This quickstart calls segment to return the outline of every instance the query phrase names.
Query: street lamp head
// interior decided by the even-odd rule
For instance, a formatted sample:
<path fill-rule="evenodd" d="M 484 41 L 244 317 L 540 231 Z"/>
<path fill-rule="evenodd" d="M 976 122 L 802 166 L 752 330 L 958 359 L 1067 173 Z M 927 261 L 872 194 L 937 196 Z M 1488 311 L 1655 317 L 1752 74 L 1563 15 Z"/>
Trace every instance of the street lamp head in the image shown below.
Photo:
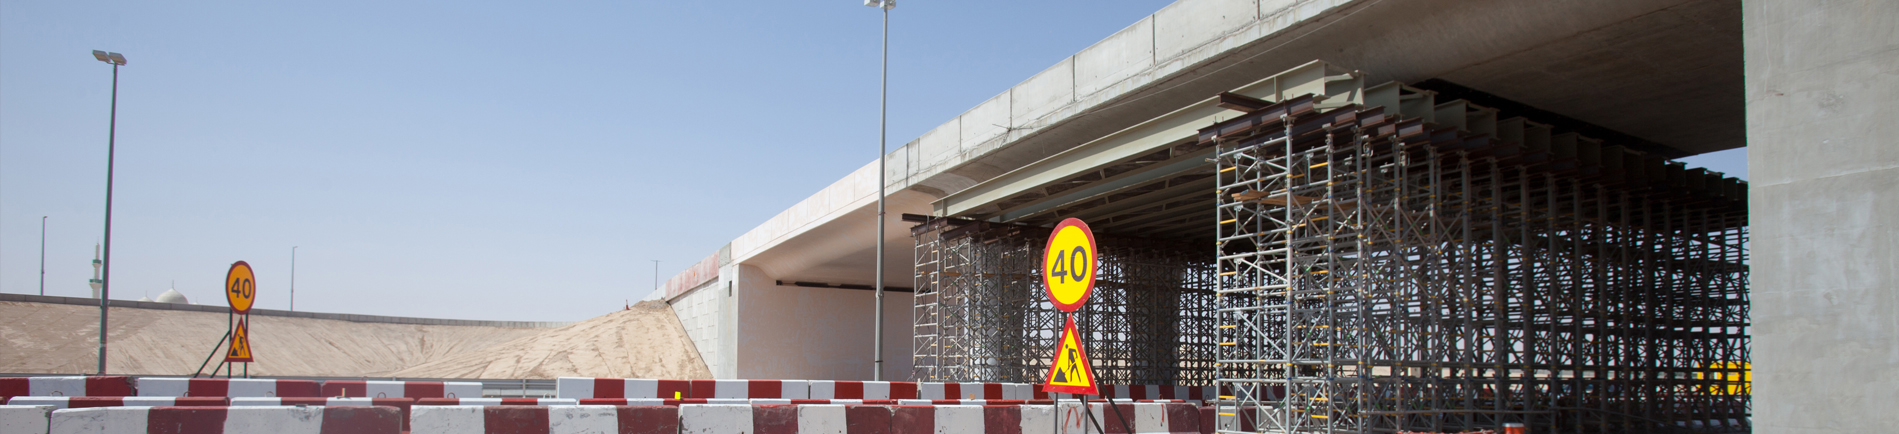
<path fill-rule="evenodd" d="M 893 9 L 895 5 L 895 0 L 865 0 L 865 5 L 871 7 L 878 7 L 886 10 Z"/>
<path fill-rule="evenodd" d="M 115 65 L 125 65 L 126 61 L 125 57 L 119 53 L 113 52 L 109 53 L 101 50 L 93 50 L 92 53 L 97 60 Z"/>

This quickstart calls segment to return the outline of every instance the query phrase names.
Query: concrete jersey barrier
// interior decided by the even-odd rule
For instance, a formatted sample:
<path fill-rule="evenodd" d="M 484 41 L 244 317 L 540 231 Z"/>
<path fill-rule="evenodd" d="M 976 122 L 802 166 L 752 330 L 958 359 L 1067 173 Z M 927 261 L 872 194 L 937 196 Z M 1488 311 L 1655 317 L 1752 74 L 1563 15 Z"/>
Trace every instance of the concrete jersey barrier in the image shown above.
<path fill-rule="evenodd" d="M 57 377 L 10 377 L 0 378 L 0 403 L 14 396 L 132 396 L 134 389 L 130 378 L 121 376 L 59 376 Z"/>
<path fill-rule="evenodd" d="M 712 396 L 694 396 L 690 380 L 627 379 L 613 378 L 559 377 L 556 384 L 557 388 L 556 394 L 557 398 L 580 399 L 609 398 L 647 398 L 670 399 L 695 398 L 712 398 Z"/>
<path fill-rule="evenodd" d="M 37 396 L 20 396 L 6 401 L 6 405 L 21 405 L 50 406 L 56 409 L 110 407 L 162 407 L 185 406 L 228 406 L 227 398 L 218 397 L 59 397 Z"/>
<path fill-rule="evenodd" d="M 412 412 L 410 434 L 523 434 L 532 433 L 563 434 L 572 433 L 677 434 L 680 424 L 679 407 L 657 406 L 502 406 L 415 406 Z"/>
<path fill-rule="evenodd" d="M 1102 397 L 1117 399 L 1147 400 L 1154 399 L 1179 400 L 1207 402 L 1217 400 L 1225 388 L 1213 386 L 1168 386 L 1146 385 L 1100 385 L 1099 389 Z M 1032 397 L 1027 399 L 1052 399 L 1067 400 L 1078 399 L 1076 395 L 1064 393 L 1048 393 L 1043 390 L 1043 385 L 1031 385 Z M 1265 391 L 1269 396 L 1278 396 L 1283 388 L 1276 387 Z"/>
<path fill-rule="evenodd" d="M 396 408 L 400 415 L 400 420 L 403 424 L 403 429 L 407 431 L 407 424 L 412 408 L 416 400 L 409 398 L 326 398 L 292 397 L 290 398 L 229 398 L 230 406 L 237 407 L 282 406 L 310 406 L 353 407 L 376 406 Z"/>
<path fill-rule="evenodd" d="M 679 405 L 681 400 L 662 399 L 650 398 L 594 398 L 592 399 L 579 399 L 576 405 L 595 405 L 636 406 Z"/>
<path fill-rule="evenodd" d="M 915 399 L 944 400 L 951 399 L 1004 399 L 1027 400 L 1033 397 L 1034 388 L 1030 384 L 1012 383 L 926 383 L 919 383 L 919 390 Z"/>
<path fill-rule="evenodd" d="M 413 381 L 367 381 L 327 380 L 322 383 L 320 396 L 327 397 L 411 398 L 482 398 L 482 384 L 477 382 L 435 382 Z"/>
<path fill-rule="evenodd" d="M 318 382 L 307 380 L 253 379 L 170 378 L 151 377 L 139 377 L 136 383 L 138 396 L 181 397 L 185 396 L 202 397 L 320 397 Z"/>
<path fill-rule="evenodd" d="M 351 434 L 397 434 L 401 432 L 401 414 L 392 407 L 327 407 L 280 406 L 276 407 L 112 407 L 56 410 L 51 413 L 49 433 L 54 434 Z"/>
<path fill-rule="evenodd" d="M 811 380 L 809 384 L 809 399 L 865 399 L 880 400 L 903 399 L 916 399 L 918 395 L 918 383 L 907 382 Z"/>
<path fill-rule="evenodd" d="M 416 400 L 415 405 L 451 406 L 458 405 L 537 405 L 541 406 L 564 405 L 582 405 L 584 400 L 552 398 L 425 398 Z M 591 405 L 660 405 L 661 400 L 651 399 L 652 404 L 588 404 Z M 606 401 L 648 401 L 646 400 L 603 400 Z"/>
<path fill-rule="evenodd" d="M 48 433 L 50 413 L 55 409 L 50 406 L 6 405 L 0 407 L 0 433 L 12 434 L 17 433 Z"/>
<path fill-rule="evenodd" d="M 1153 403 L 1121 403 L 1110 409 L 1107 404 L 1091 403 L 1085 412 L 1079 402 L 1059 405 L 855 405 L 831 404 L 782 405 L 718 404 L 683 404 L 672 406 L 558 405 L 554 406 L 476 405 L 444 406 L 416 405 L 411 412 L 411 434 L 606 433 L 667 434 L 835 434 L 858 433 L 920 434 L 1080 434 L 1085 430 L 1096 432 L 1083 417 L 1092 412 L 1105 434 L 1185 434 L 1202 433 L 1202 408 L 1189 404 Z"/>
<path fill-rule="evenodd" d="M 780 399 L 809 399 L 809 386 L 806 380 L 691 380 L 691 397 L 711 399 L 752 399 L 757 398 Z"/>

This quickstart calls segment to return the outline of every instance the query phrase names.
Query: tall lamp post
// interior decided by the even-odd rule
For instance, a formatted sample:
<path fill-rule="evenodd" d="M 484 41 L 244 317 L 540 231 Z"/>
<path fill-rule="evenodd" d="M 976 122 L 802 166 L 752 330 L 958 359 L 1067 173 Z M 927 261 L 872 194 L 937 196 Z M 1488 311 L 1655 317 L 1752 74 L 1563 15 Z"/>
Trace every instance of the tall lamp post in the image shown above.
<path fill-rule="evenodd" d="M 108 141 L 108 172 L 106 198 L 104 233 L 103 273 L 101 277 L 98 374 L 103 375 L 107 373 L 107 348 L 111 229 L 112 194 L 116 125 L 116 95 L 118 71 L 119 67 L 127 63 L 125 57 L 119 53 L 93 50 L 92 54 L 98 60 L 113 65 L 113 79 Z"/>
<path fill-rule="evenodd" d="M 886 181 L 887 129 L 888 38 L 889 11 L 895 7 L 895 0 L 865 0 L 865 5 L 881 9 L 883 17 L 880 86 L 880 135 L 879 140 L 876 223 L 877 228 L 875 260 L 875 326 L 873 348 L 873 381 L 882 381 L 884 320 L 884 288 L 885 216 L 886 209 L 885 198 Z"/>
<path fill-rule="evenodd" d="M 45 271 L 44 267 L 45 261 L 45 249 L 46 227 L 46 222 L 47 216 L 42 216 L 42 231 L 40 263 L 39 295 L 44 296 L 44 283 Z"/>
<path fill-rule="evenodd" d="M 292 258 L 290 274 L 290 297 L 289 310 L 294 312 L 294 294 L 295 296 L 294 288 L 295 280 L 296 258 L 296 250 L 299 246 L 293 246 L 292 251 Z"/>

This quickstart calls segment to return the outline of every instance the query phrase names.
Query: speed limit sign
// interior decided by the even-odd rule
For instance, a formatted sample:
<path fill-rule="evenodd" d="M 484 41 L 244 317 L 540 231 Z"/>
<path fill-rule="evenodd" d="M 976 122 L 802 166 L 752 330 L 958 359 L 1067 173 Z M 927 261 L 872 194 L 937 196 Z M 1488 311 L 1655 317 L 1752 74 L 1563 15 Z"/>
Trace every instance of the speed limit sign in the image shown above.
<path fill-rule="evenodd" d="M 1050 301 L 1058 309 L 1065 312 L 1072 312 L 1080 308 L 1088 300 L 1097 276 L 1098 251 L 1093 234 L 1087 225 L 1079 219 L 1069 218 L 1060 222 L 1054 229 L 1047 243 L 1041 272 Z"/>
<path fill-rule="evenodd" d="M 254 275 L 250 266 L 244 261 L 237 261 L 232 265 L 227 273 L 227 281 L 225 287 L 225 294 L 233 312 L 240 315 L 247 314 L 249 309 L 253 306 L 256 293 L 256 287 Z"/>

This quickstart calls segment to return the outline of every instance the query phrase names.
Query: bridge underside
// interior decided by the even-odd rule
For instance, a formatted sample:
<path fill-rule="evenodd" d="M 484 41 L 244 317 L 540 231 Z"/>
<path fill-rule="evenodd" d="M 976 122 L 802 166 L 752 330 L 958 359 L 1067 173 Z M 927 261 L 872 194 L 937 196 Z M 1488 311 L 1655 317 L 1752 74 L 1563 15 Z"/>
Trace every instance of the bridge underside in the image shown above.
<path fill-rule="evenodd" d="M 1348 47 L 1338 57 L 1397 68 L 1397 73 L 1350 69 L 1314 61 L 1247 84 L 1214 89 L 1066 149 L 943 198 L 930 216 L 910 216 L 916 247 L 913 378 L 919 381 L 1040 381 L 1062 322 L 1043 298 L 1036 266 L 1049 225 L 1066 217 L 1086 220 L 1102 240 L 1102 284 L 1089 308 L 1077 314 L 1103 383 L 1223 385 L 1221 432 L 1368 432 L 1478 430 L 1518 421 L 1538 432 L 1718 432 L 1748 429 L 1748 324 L 1746 182 L 1671 162 L 1672 158 L 1740 146 L 1738 10 L 1722 2 L 1686 2 L 1535 47 L 1447 67 L 1388 48 L 1324 38 L 1306 45 Z M 1309 35 L 1375 37 L 1370 22 L 1405 27 L 1445 11 L 1412 3 L 1368 6 L 1342 14 Z M 1575 61 L 1622 65 L 1685 50 L 1706 63 L 1700 72 L 1581 68 Z M 1240 48 L 1219 72 L 1283 61 L 1259 58 L 1274 49 Z M 1447 26 L 1495 11 L 1466 11 L 1468 15 L 1436 24 Z M 1402 47 L 1420 42 L 1369 38 Z"/>

